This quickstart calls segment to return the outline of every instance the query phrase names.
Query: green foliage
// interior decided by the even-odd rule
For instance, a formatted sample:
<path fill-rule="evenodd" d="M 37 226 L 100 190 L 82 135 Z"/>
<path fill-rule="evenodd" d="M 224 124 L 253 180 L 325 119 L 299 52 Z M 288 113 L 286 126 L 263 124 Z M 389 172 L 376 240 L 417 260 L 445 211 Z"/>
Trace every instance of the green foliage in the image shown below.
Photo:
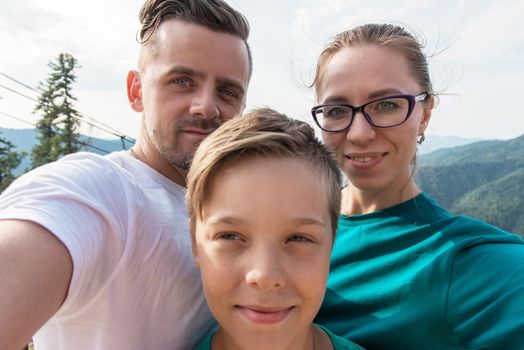
<path fill-rule="evenodd" d="M 18 152 L 14 151 L 15 145 L 4 138 L 0 137 L 0 193 L 6 189 L 9 185 L 17 177 L 12 173 L 19 165 L 26 154 L 23 152 Z"/>
<path fill-rule="evenodd" d="M 454 212 L 460 214 L 467 214 L 491 223 L 505 230 L 524 233 L 524 211 L 522 210 L 524 203 L 524 168 L 521 168 L 495 181 L 483 185 L 461 197 L 451 209 Z"/>
<path fill-rule="evenodd" d="M 38 143 L 33 148 L 31 152 L 32 167 L 34 168 L 55 160 L 66 154 L 77 152 L 81 149 L 82 145 L 79 134 L 77 130 L 79 123 L 80 113 L 74 108 L 73 103 L 77 99 L 71 94 L 72 86 L 76 79 L 74 71 L 78 65 L 77 61 L 72 55 L 65 53 L 61 53 L 55 61 L 48 64 L 51 70 L 45 83 L 40 83 L 40 89 L 42 92 L 38 99 L 38 103 L 34 112 L 42 115 L 36 126 Z"/>
<path fill-rule="evenodd" d="M 466 215 L 477 218 L 504 229 L 508 231 L 524 235 L 524 168 L 524 135 L 507 141 L 484 141 L 450 149 L 439 150 L 423 156 L 420 163 L 424 165 L 417 172 L 417 181 L 422 189 L 444 206 L 454 213 Z"/>

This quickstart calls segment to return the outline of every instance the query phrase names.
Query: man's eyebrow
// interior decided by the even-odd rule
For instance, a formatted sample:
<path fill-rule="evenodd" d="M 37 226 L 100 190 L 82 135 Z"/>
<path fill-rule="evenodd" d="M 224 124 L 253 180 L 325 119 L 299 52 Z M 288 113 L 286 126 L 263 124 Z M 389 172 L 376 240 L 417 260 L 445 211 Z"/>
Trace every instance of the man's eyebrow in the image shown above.
<path fill-rule="evenodd" d="M 201 78 L 205 77 L 205 76 L 204 72 L 198 71 L 192 68 L 184 66 L 174 66 L 169 69 L 166 73 L 166 75 L 182 74 L 185 75 L 197 77 Z"/>

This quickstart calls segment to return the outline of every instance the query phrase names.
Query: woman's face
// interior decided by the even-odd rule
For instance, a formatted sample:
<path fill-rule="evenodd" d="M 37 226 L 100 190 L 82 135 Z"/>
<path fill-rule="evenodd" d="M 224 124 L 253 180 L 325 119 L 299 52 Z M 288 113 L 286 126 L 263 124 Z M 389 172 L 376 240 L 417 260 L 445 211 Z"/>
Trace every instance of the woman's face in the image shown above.
<path fill-rule="evenodd" d="M 417 102 L 408 120 L 399 126 L 388 128 L 376 128 L 369 124 L 361 112 L 357 113 L 349 129 L 341 132 L 323 132 L 322 136 L 326 144 L 334 149 L 340 166 L 355 189 L 373 195 L 380 194 L 380 199 L 389 204 L 408 185 L 414 185 L 411 179 L 411 162 L 416 152 L 417 138 L 424 131 L 431 116 L 431 108 L 424 102 Z M 424 92 L 410 71 L 406 57 L 397 49 L 380 47 L 373 45 L 363 45 L 339 50 L 326 65 L 322 79 L 318 87 L 317 95 L 321 104 L 339 102 L 357 106 L 378 98 L 401 94 L 419 95 Z"/>

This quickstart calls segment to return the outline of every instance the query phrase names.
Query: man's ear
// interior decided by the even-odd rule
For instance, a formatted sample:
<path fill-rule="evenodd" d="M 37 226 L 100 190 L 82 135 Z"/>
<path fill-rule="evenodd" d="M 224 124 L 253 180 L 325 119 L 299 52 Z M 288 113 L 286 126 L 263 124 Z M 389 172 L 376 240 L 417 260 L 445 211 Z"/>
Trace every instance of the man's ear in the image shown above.
<path fill-rule="evenodd" d="M 140 77 L 138 72 L 133 70 L 128 72 L 127 81 L 127 90 L 128 100 L 133 110 L 137 112 L 143 112 L 143 106 L 142 99 L 141 86 Z"/>

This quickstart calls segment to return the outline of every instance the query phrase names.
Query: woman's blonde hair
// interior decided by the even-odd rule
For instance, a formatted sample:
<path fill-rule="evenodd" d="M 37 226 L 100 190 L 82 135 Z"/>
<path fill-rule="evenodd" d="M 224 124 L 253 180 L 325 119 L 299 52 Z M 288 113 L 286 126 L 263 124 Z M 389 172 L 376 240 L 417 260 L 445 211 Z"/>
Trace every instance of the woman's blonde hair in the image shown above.
<path fill-rule="evenodd" d="M 334 39 L 330 42 L 320 55 L 317 61 L 315 76 L 311 86 L 315 87 L 317 99 L 319 95 L 319 89 L 326 66 L 330 60 L 340 49 L 364 45 L 375 45 L 381 47 L 395 48 L 403 52 L 407 60 L 411 72 L 425 93 L 432 97 L 434 93 L 429 73 L 426 57 L 422 50 L 424 45 L 420 42 L 411 34 L 403 28 L 392 24 L 366 24 L 337 34 Z"/>

